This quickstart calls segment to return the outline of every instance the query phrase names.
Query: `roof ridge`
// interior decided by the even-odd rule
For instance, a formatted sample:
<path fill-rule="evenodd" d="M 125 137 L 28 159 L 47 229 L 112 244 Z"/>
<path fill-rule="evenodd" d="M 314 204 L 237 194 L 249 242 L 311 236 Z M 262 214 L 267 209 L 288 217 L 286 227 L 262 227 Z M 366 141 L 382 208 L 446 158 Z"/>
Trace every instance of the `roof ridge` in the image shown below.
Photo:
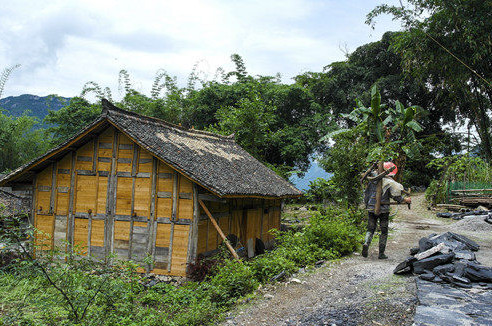
<path fill-rule="evenodd" d="M 144 120 L 164 126 L 182 132 L 198 135 L 208 136 L 216 138 L 222 140 L 235 142 L 233 134 L 227 136 L 214 133 L 209 131 L 193 129 L 186 128 L 182 126 L 174 124 L 159 118 L 147 116 L 130 111 L 122 109 L 116 106 L 106 99 L 102 99 L 102 103 L 103 109 L 102 115 L 107 115 L 111 111 L 113 111 L 124 115 L 131 116 L 138 119 Z"/>

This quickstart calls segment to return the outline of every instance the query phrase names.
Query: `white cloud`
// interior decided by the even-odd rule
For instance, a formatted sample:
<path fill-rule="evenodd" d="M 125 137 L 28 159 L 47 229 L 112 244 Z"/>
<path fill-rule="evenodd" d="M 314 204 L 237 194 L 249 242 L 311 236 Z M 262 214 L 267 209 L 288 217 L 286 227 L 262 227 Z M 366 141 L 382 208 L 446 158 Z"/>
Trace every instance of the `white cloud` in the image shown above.
<path fill-rule="evenodd" d="M 379 3 L 365 0 L 341 1 L 262 0 L 248 1 L 230 0 L 192 1 L 61 1 L 11 1 L 4 3 L 0 16 L 2 31 L 0 35 L 0 69 L 20 62 L 23 66 L 14 72 L 5 89 L 4 96 L 31 93 L 39 95 L 54 93 L 65 96 L 73 96 L 79 94 L 84 83 L 91 80 L 117 91 L 117 78 L 119 69 L 127 69 L 138 87 L 148 94 L 155 72 L 161 67 L 178 76 L 183 83 L 196 61 L 203 61 L 200 65 L 211 77 L 218 66 L 232 67 L 229 57 L 233 52 L 243 56 L 249 72 L 254 74 L 273 75 L 279 71 L 286 80 L 307 70 L 320 71 L 322 67 L 334 61 L 343 59 L 343 52 L 338 48 L 346 46 L 353 51 L 358 45 L 377 40 L 386 29 L 396 29 L 397 25 L 385 19 L 374 32 L 364 24 L 365 14 Z"/>

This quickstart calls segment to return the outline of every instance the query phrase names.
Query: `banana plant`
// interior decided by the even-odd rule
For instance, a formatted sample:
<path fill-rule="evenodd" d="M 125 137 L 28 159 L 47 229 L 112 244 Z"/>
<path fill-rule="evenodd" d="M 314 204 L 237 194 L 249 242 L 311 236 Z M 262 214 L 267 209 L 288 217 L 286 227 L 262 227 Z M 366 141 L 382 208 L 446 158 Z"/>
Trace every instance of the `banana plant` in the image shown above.
<path fill-rule="evenodd" d="M 408 155 L 410 157 L 418 155 L 421 146 L 416 137 L 416 134 L 424 129 L 416 120 L 426 112 L 419 107 L 413 106 L 406 108 L 401 102 L 396 101 L 394 108 L 381 103 L 381 95 L 376 85 L 371 88 L 371 106 L 366 108 L 360 100 L 356 101 L 357 107 L 348 114 L 342 114 L 343 117 L 354 122 L 359 130 L 368 137 L 369 143 L 369 153 L 366 161 L 374 161 L 394 159 L 399 168 L 399 174 L 396 178 L 400 177 Z M 348 131 L 350 129 L 340 129 L 325 136 L 321 140 L 327 140 L 338 134 Z"/>

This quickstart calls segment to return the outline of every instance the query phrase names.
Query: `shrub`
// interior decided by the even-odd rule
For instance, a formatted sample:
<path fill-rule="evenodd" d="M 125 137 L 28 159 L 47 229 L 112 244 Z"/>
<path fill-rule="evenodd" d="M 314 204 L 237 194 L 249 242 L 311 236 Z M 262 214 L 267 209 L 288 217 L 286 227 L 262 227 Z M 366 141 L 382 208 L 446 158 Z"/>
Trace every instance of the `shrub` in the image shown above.
<path fill-rule="evenodd" d="M 314 214 L 310 219 L 310 225 L 306 230 L 306 240 L 325 250 L 331 250 L 332 253 L 337 256 L 345 255 L 354 251 L 357 247 L 360 238 L 360 234 L 356 226 L 339 217 L 328 216 L 319 214 Z"/>
<path fill-rule="evenodd" d="M 239 298 L 251 292 L 257 288 L 259 284 L 255 278 L 252 270 L 247 264 L 234 260 L 225 260 L 223 264 L 217 266 L 214 271 L 215 274 L 208 280 L 207 285 L 212 301 L 217 303 L 219 305 L 229 305 Z"/>

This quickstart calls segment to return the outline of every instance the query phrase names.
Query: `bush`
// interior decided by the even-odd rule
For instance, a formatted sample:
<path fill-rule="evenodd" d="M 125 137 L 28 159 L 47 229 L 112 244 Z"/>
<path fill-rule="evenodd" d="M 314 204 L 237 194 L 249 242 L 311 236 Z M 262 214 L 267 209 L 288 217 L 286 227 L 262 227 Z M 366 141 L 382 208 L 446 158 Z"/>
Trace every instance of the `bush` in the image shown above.
<path fill-rule="evenodd" d="M 223 264 L 217 266 L 215 273 L 207 282 L 207 286 L 210 292 L 212 301 L 220 305 L 224 306 L 232 304 L 239 298 L 251 292 L 257 288 L 259 284 L 254 276 L 253 271 L 247 264 L 234 260 L 225 260 Z"/>
<path fill-rule="evenodd" d="M 357 248 L 360 238 L 360 234 L 356 226 L 352 225 L 341 217 L 327 216 L 319 214 L 314 214 L 310 220 L 310 227 L 307 228 L 306 233 L 306 241 L 313 244 L 322 249 L 331 251 L 337 257 L 353 252 Z"/>
<path fill-rule="evenodd" d="M 309 182 L 309 189 L 306 191 L 305 196 L 308 202 L 320 203 L 326 200 L 334 201 L 335 199 L 336 188 L 333 181 L 322 178 L 317 178 L 314 180 Z"/>

